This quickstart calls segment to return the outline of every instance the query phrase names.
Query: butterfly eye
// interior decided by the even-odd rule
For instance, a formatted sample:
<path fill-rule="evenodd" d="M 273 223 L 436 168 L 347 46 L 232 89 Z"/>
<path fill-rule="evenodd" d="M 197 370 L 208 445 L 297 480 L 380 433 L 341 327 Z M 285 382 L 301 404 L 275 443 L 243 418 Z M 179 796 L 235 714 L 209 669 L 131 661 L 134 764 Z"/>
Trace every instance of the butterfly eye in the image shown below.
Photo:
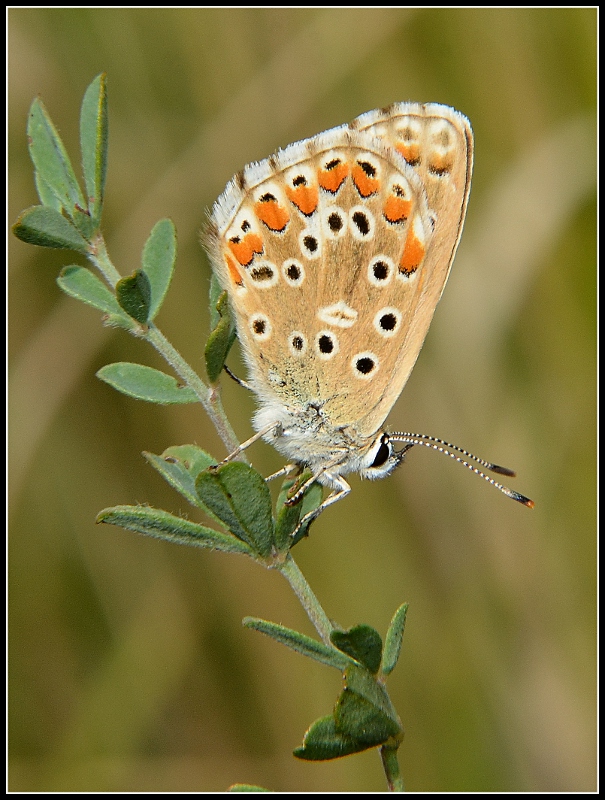
<path fill-rule="evenodd" d="M 386 463 L 390 456 L 392 451 L 389 441 L 385 435 L 383 435 L 380 441 L 380 445 L 372 463 L 369 467 L 374 468 L 381 467 Z"/>

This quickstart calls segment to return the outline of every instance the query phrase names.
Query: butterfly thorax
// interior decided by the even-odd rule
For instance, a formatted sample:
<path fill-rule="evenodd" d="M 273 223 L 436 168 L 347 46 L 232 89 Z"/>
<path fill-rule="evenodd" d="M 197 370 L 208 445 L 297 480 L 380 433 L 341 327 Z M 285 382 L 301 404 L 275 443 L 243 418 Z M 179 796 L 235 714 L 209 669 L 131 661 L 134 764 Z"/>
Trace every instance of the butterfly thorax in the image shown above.
<path fill-rule="evenodd" d="M 320 482 L 331 485 L 330 474 L 342 475 L 353 472 L 363 472 L 368 465 L 368 455 L 375 446 L 376 439 L 381 437 L 380 431 L 370 437 L 361 434 L 351 426 L 333 425 L 321 401 L 313 401 L 300 408 L 289 408 L 278 400 L 270 399 L 262 403 L 254 416 L 253 425 L 258 432 L 270 426 L 275 425 L 263 438 L 272 445 L 291 462 L 308 467 L 316 474 L 326 469 L 325 477 L 320 477 Z"/>

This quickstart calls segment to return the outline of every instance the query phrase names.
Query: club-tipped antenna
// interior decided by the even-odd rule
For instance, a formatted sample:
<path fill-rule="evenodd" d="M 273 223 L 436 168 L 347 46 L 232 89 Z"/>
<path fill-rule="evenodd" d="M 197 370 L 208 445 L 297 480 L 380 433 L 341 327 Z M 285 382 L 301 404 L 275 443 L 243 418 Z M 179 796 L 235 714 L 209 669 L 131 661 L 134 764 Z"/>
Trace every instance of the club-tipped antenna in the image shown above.
<path fill-rule="evenodd" d="M 466 459 L 470 459 L 480 465 L 485 469 L 498 474 L 515 477 L 516 473 L 511 470 L 480 458 L 466 450 L 436 437 L 422 434 L 407 432 L 396 432 L 388 434 L 390 441 L 404 443 L 410 446 L 419 445 L 428 447 L 450 457 L 460 463 L 498 489 L 504 494 L 514 500 L 530 508 L 534 507 L 534 501 L 523 495 L 499 483 Z"/>

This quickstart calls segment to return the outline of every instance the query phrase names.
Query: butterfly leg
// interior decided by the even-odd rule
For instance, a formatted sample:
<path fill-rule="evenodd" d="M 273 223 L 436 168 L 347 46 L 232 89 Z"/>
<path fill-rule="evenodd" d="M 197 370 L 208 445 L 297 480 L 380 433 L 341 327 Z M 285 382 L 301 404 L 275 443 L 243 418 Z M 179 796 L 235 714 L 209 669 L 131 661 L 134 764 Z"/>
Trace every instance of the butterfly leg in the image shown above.
<path fill-rule="evenodd" d="M 334 482 L 337 486 L 326 499 L 315 509 L 304 516 L 294 531 L 291 536 L 295 538 L 303 525 L 307 526 L 315 519 L 329 506 L 342 499 L 348 495 L 351 490 L 351 488 L 347 481 L 341 476 L 332 476 Z M 316 480 L 317 476 L 314 476 L 306 482 L 296 494 L 292 500 L 311 483 Z"/>
<path fill-rule="evenodd" d="M 224 459 L 211 469 L 215 469 L 231 461 L 235 458 L 242 452 L 259 439 L 268 433 L 273 430 L 278 433 L 281 428 L 281 423 L 272 423 L 266 426 L 240 445 Z"/>
<path fill-rule="evenodd" d="M 274 473 L 265 478 L 265 481 L 268 482 L 275 479 L 280 477 L 289 475 L 295 471 L 299 469 L 299 464 L 291 463 L 286 465 L 282 468 Z"/>

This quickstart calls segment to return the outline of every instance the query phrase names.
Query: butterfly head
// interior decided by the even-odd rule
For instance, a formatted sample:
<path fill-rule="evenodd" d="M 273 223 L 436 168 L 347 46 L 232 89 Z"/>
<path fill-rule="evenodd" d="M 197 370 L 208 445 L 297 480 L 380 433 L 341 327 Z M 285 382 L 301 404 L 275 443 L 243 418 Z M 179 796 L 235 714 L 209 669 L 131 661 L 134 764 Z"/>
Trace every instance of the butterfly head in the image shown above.
<path fill-rule="evenodd" d="M 362 478 L 373 480 L 377 480 L 389 475 L 403 462 L 405 454 L 413 445 L 409 444 L 404 447 L 400 450 L 395 450 L 393 441 L 386 432 L 381 432 L 374 441 L 371 447 L 363 457 L 360 464 L 358 471 Z"/>

